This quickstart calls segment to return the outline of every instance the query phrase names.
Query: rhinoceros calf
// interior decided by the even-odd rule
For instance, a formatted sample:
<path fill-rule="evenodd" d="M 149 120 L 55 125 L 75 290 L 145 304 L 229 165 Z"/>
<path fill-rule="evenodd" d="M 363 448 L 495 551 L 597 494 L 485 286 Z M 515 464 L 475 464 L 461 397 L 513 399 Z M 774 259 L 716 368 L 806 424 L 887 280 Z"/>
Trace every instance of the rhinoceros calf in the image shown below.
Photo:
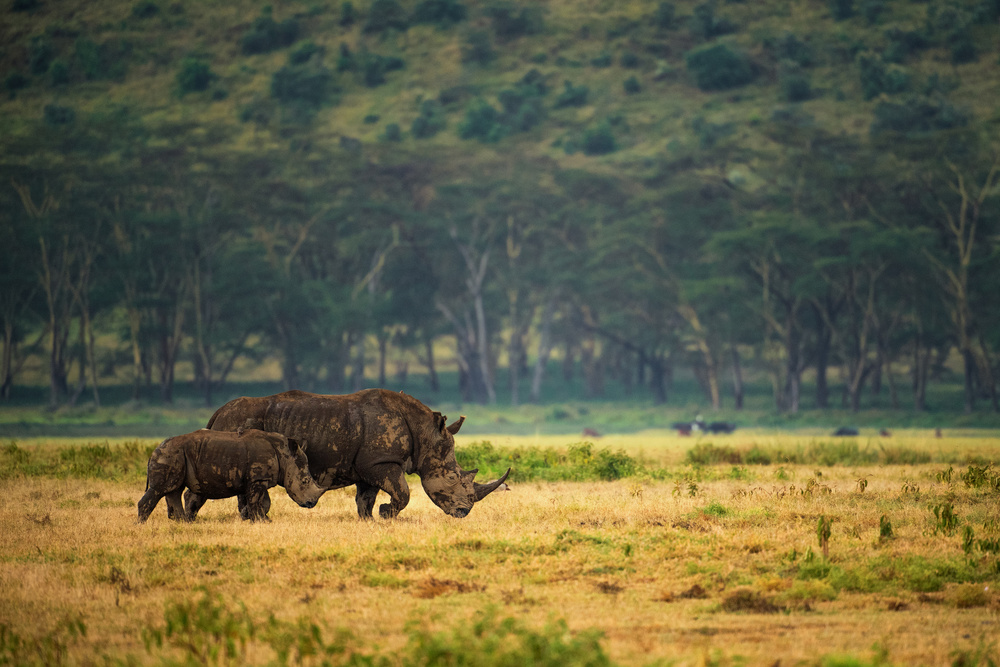
<path fill-rule="evenodd" d="M 484 483 L 474 482 L 477 470 L 463 470 L 456 461 L 454 436 L 462 425 L 464 417 L 447 426 L 444 416 L 410 396 L 381 389 L 370 389 L 346 395 L 321 395 L 298 391 L 290 391 L 266 397 L 243 397 L 232 400 L 217 410 L 208 423 L 209 428 L 221 431 L 255 428 L 281 433 L 300 442 L 307 455 L 310 469 L 320 485 L 328 489 L 356 485 L 356 504 L 359 517 L 370 519 L 379 490 L 389 494 L 390 502 L 379 507 L 382 518 L 394 518 L 409 503 L 410 493 L 405 474 L 416 472 L 426 493 L 434 503 L 449 515 L 461 518 L 467 516 L 474 505 L 505 482 L 510 469 L 499 479 Z"/>
<path fill-rule="evenodd" d="M 266 520 L 270 505 L 268 490 L 277 485 L 283 486 L 293 500 L 303 507 L 313 508 L 325 489 L 318 486 L 309 472 L 306 456 L 297 443 L 280 434 L 253 429 L 225 432 L 203 429 L 191 433 L 170 438 L 162 442 L 153 452 L 148 463 L 146 492 L 138 502 L 138 522 L 145 522 L 161 498 L 166 497 L 169 519 L 193 521 L 206 500 L 240 496 L 240 515 L 245 520 Z M 188 489 L 182 506 L 182 490 Z"/>

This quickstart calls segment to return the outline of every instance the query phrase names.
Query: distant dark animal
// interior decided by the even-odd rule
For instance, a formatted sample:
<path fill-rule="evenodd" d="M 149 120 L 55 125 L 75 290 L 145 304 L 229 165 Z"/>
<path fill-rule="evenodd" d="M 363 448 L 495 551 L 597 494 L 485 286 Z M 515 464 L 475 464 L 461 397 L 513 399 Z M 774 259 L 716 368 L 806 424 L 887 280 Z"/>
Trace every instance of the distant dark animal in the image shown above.
<path fill-rule="evenodd" d="M 671 424 L 671 428 L 677 431 L 678 435 L 685 436 L 690 436 L 692 432 L 692 422 L 675 422 Z"/>
<path fill-rule="evenodd" d="M 600 438 L 602 437 L 601 433 L 600 433 L 594 429 L 590 428 L 584 428 L 582 434 L 583 437 Z"/>
<path fill-rule="evenodd" d="M 709 433 L 720 434 L 728 434 L 734 432 L 737 427 L 735 423 L 717 421 L 716 422 L 712 422 L 705 426 L 704 430 Z"/>
<path fill-rule="evenodd" d="M 858 436 L 859 432 L 857 428 L 853 427 L 848 427 L 844 426 L 837 429 L 833 434 L 835 436 Z"/>
<path fill-rule="evenodd" d="M 880 429 L 879 433 L 881 437 L 890 437 L 892 436 L 892 432 L 887 429 L 884 428 Z"/>
<path fill-rule="evenodd" d="M 308 458 L 309 468 L 320 486 L 328 489 L 356 485 L 356 504 L 359 517 L 370 519 L 379 489 L 390 495 L 390 502 L 379 507 L 382 518 L 394 518 L 409 503 L 410 493 L 405 474 L 416 472 L 429 499 L 448 514 L 459 518 L 467 516 L 474 505 L 505 482 L 510 469 L 499 479 L 483 484 L 474 481 L 477 470 L 463 470 L 456 461 L 454 436 L 462 425 L 464 417 L 448 426 L 442 413 L 433 411 L 412 396 L 381 389 L 370 389 L 346 395 L 324 395 L 293 391 L 259 398 L 245 397 L 235 399 L 218 409 L 207 424 L 213 430 L 234 431 L 240 428 L 254 428 L 281 433 L 301 444 Z"/>
<path fill-rule="evenodd" d="M 280 434 L 251 429 L 237 432 L 224 432 L 202 429 L 195 432 L 166 439 L 153 452 L 148 462 L 146 491 L 138 503 L 138 522 L 146 521 L 162 497 L 166 497 L 169 519 L 193 521 L 206 500 L 239 496 L 240 514 L 244 520 L 266 520 L 270 505 L 268 490 L 277 485 L 283 486 L 293 500 L 303 507 L 313 508 L 324 491 L 310 475 L 306 456 L 297 443 Z M 182 506 L 182 490 L 187 489 Z"/>
<path fill-rule="evenodd" d="M 942 431 L 940 428 L 936 428 L 935 431 L 935 437 L 938 438 L 942 438 L 943 436 Z"/>

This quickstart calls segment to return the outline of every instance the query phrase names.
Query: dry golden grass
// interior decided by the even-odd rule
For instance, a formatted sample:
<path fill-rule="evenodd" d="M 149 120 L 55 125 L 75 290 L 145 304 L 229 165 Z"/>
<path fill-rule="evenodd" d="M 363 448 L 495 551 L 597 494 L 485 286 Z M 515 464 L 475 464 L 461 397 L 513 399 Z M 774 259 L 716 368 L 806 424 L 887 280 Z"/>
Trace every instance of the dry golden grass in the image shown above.
<path fill-rule="evenodd" d="M 329 492 L 314 510 L 299 509 L 279 488 L 273 491 L 272 524 L 240 522 L 233 500 L 209 501 L 193 525 L 169 522 L 162 502 L 146 525 L 137 525 L 135 503 L 142 493 L 142 481 L 118 482 L 73 479 L 29 478 L 0 480 L 0 622 L 22 638 L 40 637 L 68 617 L 84 620 L 87 636 L 73 643 L 70 663 L 92 664 L 133 655 L 139 663 L 158 663 L 163 654 L 145 651 L 142 629 L 162 627 L 167 602 L 193 599 L 202 586 L 234 604 L 241 601 L 254 620 L 307 618 L 330 631 L 347 627 L 367 650 L 391 652 L 407 643 L 407 624 L 414 620 L 433 630 L 465 624 L 490 605 L 534 628 L 563 617 L 572 631 L 599 628 L 607 655 L 621 664 L 699 664 L 743 658 L 750 664 L 814 663 L 826 655 L 847 653 L 867 660 L 881 650 L 896 664 L 947 664 L 953 651 L 970 649 L 1000 634 L 997 556 L 976 552 L 966 560 L 961 533 L 935 534 L 932 505 L 948 502 L 978 537 L 998 536 L 998 494 L 964 487 L 956 473 L 950 483 L 936 480 L 942 464 L 903 466 L 714 466 L 696 470 L 679 466 L 691 439 L 638 434 L 600 441 L 677 469 L 674 480 L 631 478 L 614 482 L 526 483 L 492 495 L 463 520 L 449 518 L 431 504 L 413 477 L 413 501 L 397 521 L 358 521 L 351 489 Z M 823 566 L 816 534 L 818 516 L 833 517 L 829 564 L 842 576 L 803 577 L 805 568 Z M 1000 460 L 1000 443 L 967 439 L 931 440 L 915 434 L 907 446 L 967 448 Z M 565 445 L 573 439 L 478 437 L 502 445 Z M 268 647 L 252 643 L 247 662 L 258 665 L 274 658 Z M 793 437 L 761 434 L 724 442 L 741 448 L 757 437 L 794 445 Z M 879 519 L 889 517 L 895 538 L 879 541 Z M 777 607 L 779 613 L 759 613 L 755 599 Z"/>

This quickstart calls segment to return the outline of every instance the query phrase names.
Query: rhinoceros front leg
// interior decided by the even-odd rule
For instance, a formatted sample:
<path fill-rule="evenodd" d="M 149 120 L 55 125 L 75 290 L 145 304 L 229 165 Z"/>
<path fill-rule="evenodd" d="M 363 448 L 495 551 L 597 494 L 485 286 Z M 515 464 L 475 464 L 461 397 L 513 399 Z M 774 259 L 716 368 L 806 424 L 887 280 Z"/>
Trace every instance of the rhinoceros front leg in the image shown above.
<path fill-rule="evenodd" d="M 241 516 L 244 520 L 257 521 L 270 521 L 267 515 L 270 508 L 270 501 L 267 483 L 263 481 L 250 483 L 245 499 L 246 504 L 240 511 Z"/>
<path fill-rule="evenodd" d="M 246 494 L 237 495 L 238 510 L 241 517 L 245 520 L 248 518 L 247 513 L 248 500 Z M 267 515 L 271 506 L 269 494 L 265 493 L 262 503 L 264 514 Z"/>
<path fill-rule="evenodd" d="M 184 502 L 186 521 L 194 521 L 199 511 L 206 501 L 206 498 L 188 489 L 184 494 Z"/>
<path fill-rule="evenodd" d="M 172 520 L 181 521 L 185 520 L 186 518 L 182 501 L 182 488 L 179 488 L 165 495 L 168 512 L 168 518 Z"/>
<path fill-rule="evenodd" d="M 356 501 L 359 517 L 363 519 L 371 519 L 373 516 L 373 510 L 379 488 L 362 481 L 359 481 L 356 485 Z"/>
<path fill-rule="evenodd" d="M 399 464 L 391 463 L 386 463 L 373 466 L 363 475 L 365 482 L 369 485 L 386 492 L 390 497 L 390 502 L 380 505 L 380 517 L 385 518 L 394 518 L 409 502 L 410 494 L 403 470 Z M 374 497 L 377 493 L 377 489 L 370 500 L 374 505 Z"/>

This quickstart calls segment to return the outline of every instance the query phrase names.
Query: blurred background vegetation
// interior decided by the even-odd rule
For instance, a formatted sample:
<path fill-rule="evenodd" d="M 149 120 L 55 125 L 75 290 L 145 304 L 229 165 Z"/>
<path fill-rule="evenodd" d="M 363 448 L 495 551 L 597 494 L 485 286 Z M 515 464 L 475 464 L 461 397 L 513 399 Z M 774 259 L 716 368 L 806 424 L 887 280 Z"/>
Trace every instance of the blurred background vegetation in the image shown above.
<path fill-rule="evenodd" d="M 993 0 L 540 1 L 420 0 L 297 1 L 4 0 L 0 8 L 0 319 L 3 329 L 0 393 L 20 422 L 33 404 L 85 421 L 108 405 L 212 407 L 237 394 L 296 388 L 335 393 L 376 385 L 408 390 L 427 402 L 504 407 L 536 403 L 535 421 L 615 422 L 629 403 L 651 407 L 633 426 L 659 425 L 655 410 L 743 412 L 758 423 L 824 413 L 929 425 L 945 419 L 996 425 L 1000 340 L 998 221 L 1000 2 Z M 611 409 L 578 407 L 606 400 Z"/>

